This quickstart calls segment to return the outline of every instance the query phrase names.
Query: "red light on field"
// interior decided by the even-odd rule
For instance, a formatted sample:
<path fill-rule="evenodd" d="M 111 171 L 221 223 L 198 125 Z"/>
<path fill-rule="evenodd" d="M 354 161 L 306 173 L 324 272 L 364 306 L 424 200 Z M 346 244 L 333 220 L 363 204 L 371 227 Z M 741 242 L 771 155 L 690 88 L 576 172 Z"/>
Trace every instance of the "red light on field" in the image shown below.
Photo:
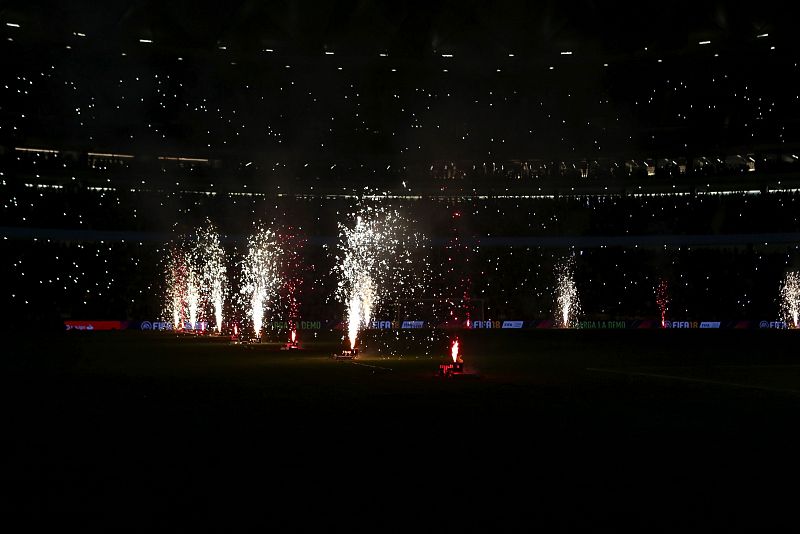
<path fill-rule="evenodd" d="M 297 350 L 301 348 L 299 344 L 296 330 L 290 330 L 290 338 L 288 342 L 284 346 L 281 350 Z"/>
<path fill-rule="evenodd" d="M 439 375 L 446 377 L 460 377 L 475 376 L 474 374 L 466 373 L 464 371 L 464 365 L 460 350 L 460 343 L 457 338 L 452 341 L 450 348 L 450 356 L 452 363 L 448 362 L 439 365 Z"/>

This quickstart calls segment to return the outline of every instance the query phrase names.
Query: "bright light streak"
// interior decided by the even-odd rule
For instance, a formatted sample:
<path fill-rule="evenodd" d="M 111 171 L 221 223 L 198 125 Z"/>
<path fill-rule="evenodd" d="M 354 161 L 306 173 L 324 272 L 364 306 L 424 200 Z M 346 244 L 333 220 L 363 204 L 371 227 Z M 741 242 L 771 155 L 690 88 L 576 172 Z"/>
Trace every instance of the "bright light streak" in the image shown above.
<path fill-rule="evenodd" d="M 248 309 L 253 328 L 254 335 L 260 338 L 265 314 L 280 285 L 280 278 L 278 262 L 279 248 L 275 234 L 269 229 L 260 225 L 248 240 L 248 252 L 242 264 L 242 287 L 240 292 L 244 299 L 244 304 Z"/>
<path fill-rule="evenodd" d="M 780 287 L 781 314 L 784 321 L 794 328 L 800 327 L 800 272 L 796 271 L 792 271 L 787 273 Z"/>
<path fill-rule="evenodd" d="M 407 298 L 421 285 L 421 281 L 412 286 L 411 280 L 422 280 L 420 276 L 413 276 L 410 271 L 415 263 L 412 259 L 412 248 L 419 245 L 417 235 L 408 230 L 409 223 L 395 211 L 380 206 L 374 207 L 361 206 L 353 216 L 355 223 L 352 227 L 339 223 L 340 238 L 336 266 L 339 276 L 337 295 L 345 307 L 347 334 L 351 348 L 356 348 L 359 331 L 369 326 L 381 304 L 391 298 Z"/>
<path fill-rule="evenodd" d="M 578 318 L 581 312 L 581 307 L 577 288 L 575 284 L 573 272 L 573 258 L 570 257 L 557 264 L 555 269 L 556 285 L 556 322 L 560 328 L 570 328 L 576 326 Z"/>
<path fill-rule="evenodd" d="M 661 316 L 661 327 L 666 328 L 666 320 L 669 303 L 669 292 L 668 283 L 665 279 L 661 279 L 656 289 L 656 300 Z"/>

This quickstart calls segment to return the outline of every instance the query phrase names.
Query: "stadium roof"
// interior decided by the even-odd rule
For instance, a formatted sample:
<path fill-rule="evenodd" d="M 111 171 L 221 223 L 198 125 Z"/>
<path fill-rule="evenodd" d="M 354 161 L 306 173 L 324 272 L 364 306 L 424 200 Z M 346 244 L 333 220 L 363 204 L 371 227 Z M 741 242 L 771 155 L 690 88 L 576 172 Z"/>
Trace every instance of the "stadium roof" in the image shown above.
<path fill-rule="evenodd" d="M 82 37 L 102 47 L 109 43 L 150 43 L 175 49 L 224 49 L 245 53 L 274 49 L 296 54 L 321 54 L 326 51 L 351 55 L 384 53 L 397 57 L 421 58 L 449 55 L 533 57 L 561 53 L 615 55 L 636 53 L 645 49 L 674 50 L 708 41 L 714 44 L 753 40 L 762 34 L 791 35 L 790 19 L 785 12 L 785 2 L 730 3 L 681 0 L 673 2 L 639 2 L 634 10 L 627 4 L 582 0 L 569 2 L 505 0 L 486 2 L 452 0 L 443 2 L 297 1 L 230 0 L 222 3 L 203 0 L 85 1 L 31 3 L 25 0 L 5 2 L 0 14 L 3 25 L 14 24 L 45 39 L 65 40 Z"/>

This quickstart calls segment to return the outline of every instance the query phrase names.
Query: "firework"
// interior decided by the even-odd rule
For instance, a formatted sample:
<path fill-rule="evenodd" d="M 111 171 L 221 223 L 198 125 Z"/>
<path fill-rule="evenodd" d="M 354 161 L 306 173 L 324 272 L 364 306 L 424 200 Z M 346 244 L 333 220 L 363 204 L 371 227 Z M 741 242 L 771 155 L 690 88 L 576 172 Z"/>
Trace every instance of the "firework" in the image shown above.
<path fill-rule="evenodd" d="M 240 294 L 243 299 L 243 305 L 249 312 L 249 317 L 252 323 L 254 336 L 260 339 L 265 315 L 269 308 L 280 285 L 280 277 L 278 261 L 280 253 L 280 249 L 275 234 L 269 229 L 259 225 L 256 231 L 248 240 L 248 251 L 242 263 L 242 283 Z"/>
<path fill-rule="evenodd" d="M 476 378 L 477 374 L 470 372 L 465 372 L 463 359 L 462 359 L 460 351 L 460 341 L 456 338 L 451 342 L 450 349 L 450 355 L 452 362 L 443 363 L 439 365 L 439 376 L 451 378 Z"/>
<path fill-rule="evenodd" d="M 187 304 L 187 274 L 188 270 L 187 263 L 187 256 L 180 248 L 172 247 L 169 251 L 166 263 L 166 291 L 165 316 L 171 316 L 174 330 L 177 330 L 182 328 L 187 316 L 186 312 Z"/>
<path fill-rule="evenodd" d="M 393 297 L 397 297 L 401 292 L 406 296 L 415 292 L 421 282 L 417 282 L 416 286 L 410 282 L 414 277 L 409 274 L 413 265 L 413 247 L 419 245 L 419 235 L 407 233 L 408 223 L 397 212 L 377 207 L 370 208 L 362 206 L 352 228 L 340 223 L 340 246 L 336 264 L 340 279 L 336 294 L 344 304 L 346 309 L 347 336 L 351 350 L 355 349 L 359 332 L 370 323 L 380 305 Z"/>
<path fill-rule="evenodd" d="M 669 289 L 667 279 L 661 279 L 656 289 L 656 302 L 660 312 L 661 318 L 661 327 L 666 328 L 666 316 L 669 304 Z"/>
<path fill-rule="evenodd" d="M 195 271 L 195 264 L 189 263 L 187 271 L 186 294 L 186 303 L 188 311 L 188 316 L 190 327 L 193 330 L 199 321 L 198 314 L 201 302 L 201 290 L 197 274 Z"/>
<path fill-rule="evenodd" d="M 794 271 L 787 273 L 781 284 L 780 290 L 781 310 L 782 319 L 794 328 L 798 328 L 798 321 L 800 318 L 800 272 Z"/>
<path fill-rule="evenodd" d="M 579 297 L 573 274 L 573 260 L 571 257 L 558 263 L 555 268 L 556 286 L 556 323 L 562 328 L 569 328 L 574 327 L 581 312 Z"/>
<path fill-rule="evenodd" d="M 227 283 L 227 277 L 224 252 L 220 244 L 219 237 L 213 225 L 209 221 L 206 227 L 189 236 L 183 237 L 178 243 L 170 248 L 166 263 L 166 315 L 171 315 L 175 329 L 182 329 L 187 322 L 191 330 L 198 329 L 204 331 L 209 303 L 215 316 L 217 332 L 221 330 L 223 307 Z"/>
<path fill-rule="evenodd" d="M 227 274 L 225 254 L 220 242 L 219 234 L 213 224 L 208 220 L 206 226 L 197 232 L 192 251 L 193 263 L 196 271 L 194 275 L 199 281 L 199 297 L 202 307 L 210 304 L 217 332 L 221 332 L 223 321 L 223 310 L 224 302 L 227 291 Z"/>
<path fill-rule="evenodd" d="M 279 310 L 286 318 L 290 337 L 288 346 L 298 347 L 297 334 L 297 329 L 299 317 L 299 297 L 302 290 L 303 282 L 304 265 L 302 261 L 302 252 L 305 246 L 305 239 L 298 233 L 296 229 L 290 226 L 282 228 L 277 235 L 280 250 L 279 265 L 281 281 L 278 300 Z"/>

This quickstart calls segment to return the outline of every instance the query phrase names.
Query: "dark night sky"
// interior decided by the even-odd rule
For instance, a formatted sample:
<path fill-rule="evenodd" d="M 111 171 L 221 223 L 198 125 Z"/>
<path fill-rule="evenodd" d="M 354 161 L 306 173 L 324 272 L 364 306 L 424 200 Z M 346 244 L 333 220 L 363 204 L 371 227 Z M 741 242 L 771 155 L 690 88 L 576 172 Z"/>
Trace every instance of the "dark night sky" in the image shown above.
<path fill-rule="evenodd" d="M 359 52 L 386 49 L 397 55 L 420 57 L 446 50 L 495 54 L 510 51 L 532 55 L 570 47 L 576 51 L 615 54 L 635 51 L 645 46 L 674 48 L 684 46 L 699 37 L 728 40 L 747 38 L 755 33 L 792 27 L 784 2 L 640 2 L 634 9 L 627 3 L 588 1 L 563 2 L 555 0 L 532 2 L 502 0 L 495 2 L 461 1 L 438 2 L 300 1 L 277 1 L 235 0 L 220 2 L 185 0 L 178 1 L 38 2 L 17 1 L 5 2 L 0 10 L 1 18 L 19 20 L 52 39 L 71 34 L 71 28 L 83 28 L 84 32 L 106 40 L 122 40 L 148 36 L 167 46 L 214 49 L 219 42 L 245 48 L 271 43 L 314 55 L 326 47 Z"/>

